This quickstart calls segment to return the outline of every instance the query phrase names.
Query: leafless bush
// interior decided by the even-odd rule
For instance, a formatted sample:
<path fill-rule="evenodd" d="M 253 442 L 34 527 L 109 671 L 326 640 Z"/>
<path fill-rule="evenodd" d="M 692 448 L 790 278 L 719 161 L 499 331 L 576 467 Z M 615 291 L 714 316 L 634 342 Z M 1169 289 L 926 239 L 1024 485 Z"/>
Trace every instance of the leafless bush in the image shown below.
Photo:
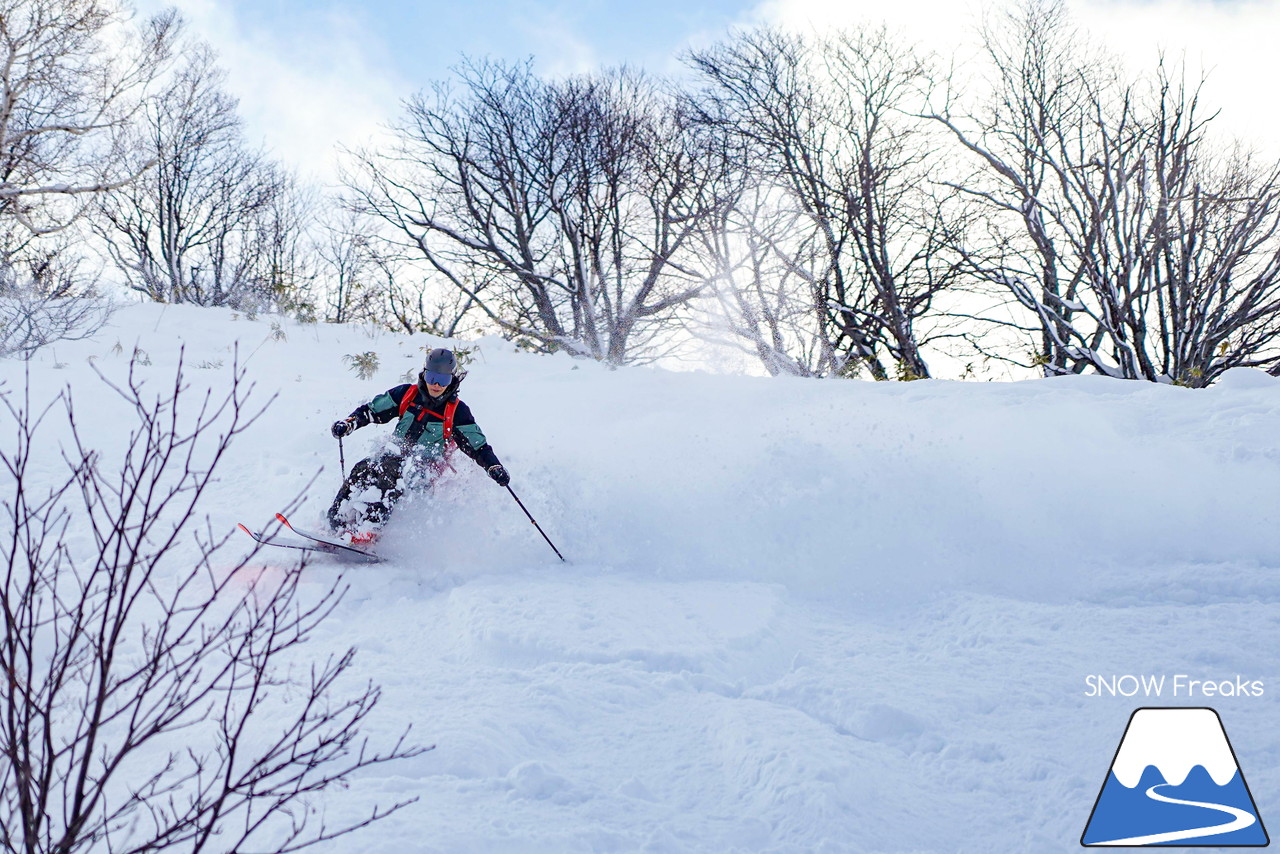
<path fill-rule="evenodd" d="M 296 850 L 364 826 L 405 805 L 375 808 L 361 821 L 339 827 L 317 826 L 308 800 L 365 767 L 420 753 L 402 738 L 384 749 L 370 748 L 360 729 L 380 697 L 376 685 L 349 687 L 354 650 L 299 668 L 305 642 L 341 601 L 339 587 L 311 594 L 300 589 L 300 567 L 249 586 L 238 577 L 249 558 L 224 571 L 215 559 L 225 542 L 197 519 L 197 509 L 230 445 L 260 414 L 248 411 L 243 369 L 236 367 L 226 396 L 207 394 L 192 407 L 180 365 L 171 387 L 153 396 L 131 370 L 124 387 L 112 386 L 136 425 L 121 449 L 95 449 L 100 426 L 82 427 L 71 391 L 41 410 L 32 409 L 30 381 L 21 399 L 2 397 L 14 428 L 0 453 L 5 481 L 0 617 L 0 849 L 11 852 Z M 58 452 L 48 436 L 64 418 L 70 435 L 61 452 L 67 470 L 51 480 L 46 471 Z"/>
<path fill-rule="evenodd" d="M 110 316 L 113 306 L 109 301 L 97 297 L 92 284 L 79 274 L 77 261 L 71 258 L 64 244 L 57 242 L 52 248 L 27 245 L 41 242 L 34 239 L 11 241 L 13 229 L 0 234 L 0 291 L 0 357 L 15 355 L 26 360 L 42 347 L 59 341 L 83 339 L 96 333 Z"/>
<path fill-rule="evenodd" d="M 86 298 L 52 297 L 42 294 L 29 287 L 6 288 L 0 283 L 0 357 L 14 355 L 27 360 L 43 346 L 65 340 L 80 340 L 91 336 L 98 331 L 110 316 L 111 305 L 104 301 Z"/>

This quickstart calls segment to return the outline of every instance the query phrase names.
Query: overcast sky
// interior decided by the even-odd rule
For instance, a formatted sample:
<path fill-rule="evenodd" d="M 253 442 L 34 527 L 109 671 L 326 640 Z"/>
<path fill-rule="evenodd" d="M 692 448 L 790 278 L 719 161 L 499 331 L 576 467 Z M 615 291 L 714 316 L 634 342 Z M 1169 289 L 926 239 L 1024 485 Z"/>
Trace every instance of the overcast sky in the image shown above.
<path fill-rule="evenodd" d="M 284 164 L 331 181 L 336 144 L 358 145 L 399 113 L 401 100 L 444 77 L 463 54 L 516 59 L 533 56 L 540 71 L 559 74 L 626 62 L 656 71 L 671 70 L 684 47 L 714 41 L 731 26 L 761 23 L 823 27 L 885 18 L 904 34 L 936 50 L 946 50 L 968 36 L 986 4 L 967 0 L 897 0 L 893 3 L 858 0 L 614 0 L 490 0 L 413 2 L 400 0 L 136 0 L 145 14 L 176 4 L 195 33 L 212 44 L 219 53 L 251 135 L 263 140 Z M 1275 116 L 1276 40 L 1280 35 L 1280 0 L 1069 0 L 1081 26 L 1143 63 L 1162 48 L 1210 71 L 1208 102 L 1225 110 L 1220 124 L 1273 152 L 1280 152 L 1280 120 Z"/>

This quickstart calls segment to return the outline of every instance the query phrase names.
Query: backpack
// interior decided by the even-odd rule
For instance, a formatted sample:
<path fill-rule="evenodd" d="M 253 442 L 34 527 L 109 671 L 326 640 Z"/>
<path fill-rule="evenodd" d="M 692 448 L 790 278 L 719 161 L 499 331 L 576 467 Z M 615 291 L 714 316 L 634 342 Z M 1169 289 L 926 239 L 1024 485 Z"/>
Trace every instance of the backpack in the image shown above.
<path fill-rule="evenodd" d="M 421 419 L 429 412 L 441 418 L 443 422 L 442 437 L 446 459 L 450 450 L 449 439 L 452 437 L 455 413 L 459 402 L 456 397 L 446 404 L 443 413 L 436 412 L 427 408 L 424 404 L 415 419 L 415 425 L 410 427 L 405 437 L 411 444 L 416 443 L 425 426 Z M 399 404 L 399 414 L 401 418 L 407 412 L 418 392 L 417 384 L 411 384 Z"/>

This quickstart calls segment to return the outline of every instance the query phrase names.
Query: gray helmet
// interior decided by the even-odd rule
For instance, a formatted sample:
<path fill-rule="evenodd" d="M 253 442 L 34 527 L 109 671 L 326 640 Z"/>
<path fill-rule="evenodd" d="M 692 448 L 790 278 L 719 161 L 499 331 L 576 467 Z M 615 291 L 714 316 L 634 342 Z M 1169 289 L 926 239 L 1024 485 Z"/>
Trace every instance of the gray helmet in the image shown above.
<path fill-rule="evenodd" d="M 454 353 L 450 350 L 445 348 L 435 348 L 428 354 L 422 371 L 427 374 L 435 374 L 442 379 L 446 375 L 451 379 L 456 372 L 457 366 L 457 360 Z M 447 382 L 440 382 L 441 385 L 447 385 Z"/>
<path fill-rule="evenodd" d="M 428 384 L 442 385 L 446 387 L 445 397 L 451 397 L 456 395 L 456 389 L 464 373 L 458 370 L 458 362 L 453 352 L 445 348 L 435 348 L 428 354 L 418 380 L 418 385 L 422 392 L 429 394 Z"/>

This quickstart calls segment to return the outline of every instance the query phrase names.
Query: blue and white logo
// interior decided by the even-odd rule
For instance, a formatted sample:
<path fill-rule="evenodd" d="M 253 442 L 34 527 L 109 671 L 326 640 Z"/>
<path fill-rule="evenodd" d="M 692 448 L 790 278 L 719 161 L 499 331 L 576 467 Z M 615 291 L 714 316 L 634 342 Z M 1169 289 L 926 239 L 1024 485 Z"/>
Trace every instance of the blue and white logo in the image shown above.
<path fill-rule="evenodd" d="M 1208 708 L 1139 708 L 1132 715 L 1080 842 L 1084 846 L 1160 846 L 1265 847 L 1270 841 L 1216 710 Z"/>

